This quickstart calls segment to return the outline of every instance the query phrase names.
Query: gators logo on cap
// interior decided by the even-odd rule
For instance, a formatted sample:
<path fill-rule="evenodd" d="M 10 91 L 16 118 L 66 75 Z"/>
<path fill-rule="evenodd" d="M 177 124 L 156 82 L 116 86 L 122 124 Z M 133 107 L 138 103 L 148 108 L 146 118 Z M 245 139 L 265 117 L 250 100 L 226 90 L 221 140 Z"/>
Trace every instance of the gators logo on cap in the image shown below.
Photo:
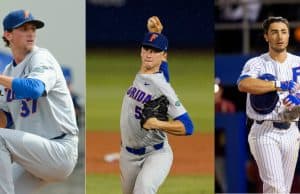
<path fill-rule="evenodd" d="M 24 19 L 27 19 L 28 18 L 30 14 L 29 11 L 25 10 L 24 11 Z"/>
<path fill-rule="evenodd" d="M 149 39 L 150 42 L 154 42 L 152 41 L 154 40 L 159 36 L 156 34 L 152 34 Z"/>

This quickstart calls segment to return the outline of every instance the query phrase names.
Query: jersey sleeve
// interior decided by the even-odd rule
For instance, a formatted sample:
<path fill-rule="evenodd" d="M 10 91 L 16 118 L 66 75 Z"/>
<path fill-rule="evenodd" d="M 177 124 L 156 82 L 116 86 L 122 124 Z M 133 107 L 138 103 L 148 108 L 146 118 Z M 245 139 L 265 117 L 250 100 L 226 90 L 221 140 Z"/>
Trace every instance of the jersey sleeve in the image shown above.
<path fill-rule="evenodd" d="M 169 102 L 168 115 L 173 119 L 178 117 L 182 115 L 187 112 L 185 108 L 177 96 L 177 95 L 174 90 L 170 84 L 165 82 L 166 83 L 162 85 L 161 90 L 162 94 L 163 94 L 168 98 Z"/>
<path fill-rule="evenodd" d="M 28 78 L 32 78 L 40 80 L 44 83 L 46 92 L 48 92 L 55 84 L 57 75 L 56 74 L 54 62 L 55 64 L 56 62 L 55 60 L 49 52 L 45 51 L 39 51 L 32 56 L 31 63 L 31 68 Z"/>
<path fill-rule="evenodd" d="M 258 77 L 260 72 L 261 72 L 262 66 L 262 64 L 258 57 L 255 57 L 255 58 L 248 60 L 244 66 L 242 71 L 237 81 L 238 84 L 241 80 L 242 80 L 248 77 L 256 78 Z"/>

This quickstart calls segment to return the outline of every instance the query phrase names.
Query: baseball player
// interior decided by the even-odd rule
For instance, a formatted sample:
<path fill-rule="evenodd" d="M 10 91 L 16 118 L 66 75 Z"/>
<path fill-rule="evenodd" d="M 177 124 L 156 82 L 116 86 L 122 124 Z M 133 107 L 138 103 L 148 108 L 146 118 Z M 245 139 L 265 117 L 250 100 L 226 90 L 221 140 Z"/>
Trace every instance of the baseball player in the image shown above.
<path fill-rule="evenodd" d="M 0 109 L 0 194 L 29 194 L 33 193 L 48 182 L 65 180 L 72 172 L 77 160 L 78 129 L 76 123 L 75 114 L 71 97 L 64 78 L 61 68 L 56 60 L 48 50 L 35 46 L 36 34 L 36 29 L 44 27 L 44 22 L 36 19 L 26 10 L 11 11 L 4 19 L 3 24 L 4 32 L 3 39 L 6 44 L 11 50 L 13 57 L 13 61 L 8 65 L 0 76 Z"/>
<path fill-rule="evenodd" d="M 173 154 L 167 138 L 167 133 L 174 135 L 191 135 L 193 132 L 193 124 L 186 110 L 179 100 L 174 90 L 169 83 L 160 69 L 160 65 L 165 58 L 168 47 L 168 40 L 164 35 L 157 32 L 150 32 L 145 35 L 141 45 L 141 65 L 140 70 L 137 74 L 134 81 L 125 94 L 122 106 L 120 122 L 122 145 L 121 143 L 120 162 L 122 189 L 124 194 L 153 194 L 157 192 L 159 187 L 163 182 L 169 173 L 173 159 Z M 166 100 L 170 103 L 166 111 L 168 115 L 172 120 L 171 121 L 161 120 L 155 117 L 144 118 L 144 106 L 149 105 L 149 103 L 157 100 L 161 95 L 165 95 L 164 101 Z M 141 118 L 144 122 L 141 125 Z"/>
<path fill-rule="evenodd" d="M 294 119 L 286 120 L 282 115 L 287 111 L 300 104 L 298 99 L 295 94 L 299 89 L 300 61 L 299 57 L 287 52 L 287 48 L 289 40 L 289 25 L 288 20 L 282 17 L 270 17 L 263 22 L 264 38 L 268 44 L 269 48 L 268 52 L 247 61 L 238 80 L 238 87 L 240 91 L 249 93 L 247 95 L 246 110 L 247 116 L 254 120 L 248 138 L 251 152 L 257 163 L 259 170 L 259 175 L 263 182 L 263 193 L 290 193 L 298 155 L 300 136 L 298 126 L 298 115 Z M 265 110 L 263 104 L 268 107 Z"/>

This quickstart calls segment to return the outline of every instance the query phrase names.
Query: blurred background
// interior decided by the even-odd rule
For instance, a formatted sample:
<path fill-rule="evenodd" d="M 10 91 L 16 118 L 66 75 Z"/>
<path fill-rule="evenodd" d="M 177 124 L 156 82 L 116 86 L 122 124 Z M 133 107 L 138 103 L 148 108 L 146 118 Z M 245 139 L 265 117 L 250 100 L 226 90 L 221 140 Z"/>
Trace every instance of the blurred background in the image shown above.
<path fill-rule="evenodd" d="M 169 45 L 168 58 L 171 84 L 192 118 L 195 128 L 195 134 L 189 137 L 177 137 L 169 135 L 169 140 L 174 153 L 174 162 L 170 174 L 160 189 L 158 194 L 179 193 L 183 194 L 188 193 L 214 193 L 214 159 L 213 140 L 214 136 L 213 85 L 214 81 L 213 34 L 213 1 L 204 1 L 192 0 L 185 2 L 178 0 L 169 1 L 149 0 L 134 1 L 130 0 L 88 0 L 86 6 L 87 82 L 87 117 L 86 150 L 87 176 L 86 180 L 87 186 L 87 194 L 109 193 L 114 194 L 121 193 L 118 162 L 120 146 L 120 132 L 119 123 L 121 106 L 123 97 L 139 69 L 140 65 L 140 43 L 147 31 L 146 24 L 148 18 L 154 15 L 159 17 L 164 26 L 163 34 L 169 38 Z"/>
<path fill-rule="evenodd" d="M 84 163 L 85 153 L 85 135 L 84 122 L 85 118 L 84 114 L 85 106 L 85 1 L 77 1 L 67 0 L 61 1 L 57 0 L 49 1 L 41 1 L 29 0 L 25 1 L 11 0 L 0 0 L 0 14 L 1 22 L 0 33 L 2 38 L 3 31 L 2 22 L 4 17 L 11 11 L 22 9 L 29 10 L 35 18 L 39 19 L 46 23 L 42 29 L 37 30 L 37 46 L 48 49 L 54 56 L 61 65 L 72 96 L 76 113 L 80 133 L 79 138 L 79 158 L 75 169 L 67 181 L 59 183 L 50 184 L 42 189 L 39 193 L 48 194 L 83 194 L 85 191 L 85 167 Z M 4 41 L 0 46 L 0 72 L 2 72 L 5 66 L 12 60 L 9 48 L 5 47 Z"/>
<path fill-rule="evenodd" d="M 238 92 L 236 82 L 246 61 L 250 58 L 268 52 L 268 46 L 263 37 L 263 32 L 261 28 L 263 20 L 270 16 L 281 16 L 287 18 L 290 23 L 290 41 L 288 51 L 299 56 L 300 28 L 300 1 L 296 0 L 215 0 L 214 8 L 215 32 L 215 186 L 216 192 L 220 193 L 224 192 L 231 193 L 255 193 L 262 192 L 262 184 L 259 177 L 256 164 L 250 153 L 247 140 L 248 132 L 252 122 L 246 122 L 245 108 L 246 94 Z M 298 161 L 292 192 L 299 193 L 300 162 Z"/>

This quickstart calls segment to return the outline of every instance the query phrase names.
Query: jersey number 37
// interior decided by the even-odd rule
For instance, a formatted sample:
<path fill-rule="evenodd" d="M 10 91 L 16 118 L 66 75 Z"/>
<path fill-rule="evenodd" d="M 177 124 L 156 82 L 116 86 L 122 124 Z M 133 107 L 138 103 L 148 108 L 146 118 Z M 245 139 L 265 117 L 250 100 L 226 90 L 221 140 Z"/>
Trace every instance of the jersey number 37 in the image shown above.
<path fill-rule="evenodd" d="M 22 117 L 26 117 L 30 115 L 31 114 L 35 113 L 37 110 L 37 99 L 31 100 L 33 99 L 28 100 L 24 99 L 25 100 L 21 100 L 21 110 L 20 114 Z"/>

